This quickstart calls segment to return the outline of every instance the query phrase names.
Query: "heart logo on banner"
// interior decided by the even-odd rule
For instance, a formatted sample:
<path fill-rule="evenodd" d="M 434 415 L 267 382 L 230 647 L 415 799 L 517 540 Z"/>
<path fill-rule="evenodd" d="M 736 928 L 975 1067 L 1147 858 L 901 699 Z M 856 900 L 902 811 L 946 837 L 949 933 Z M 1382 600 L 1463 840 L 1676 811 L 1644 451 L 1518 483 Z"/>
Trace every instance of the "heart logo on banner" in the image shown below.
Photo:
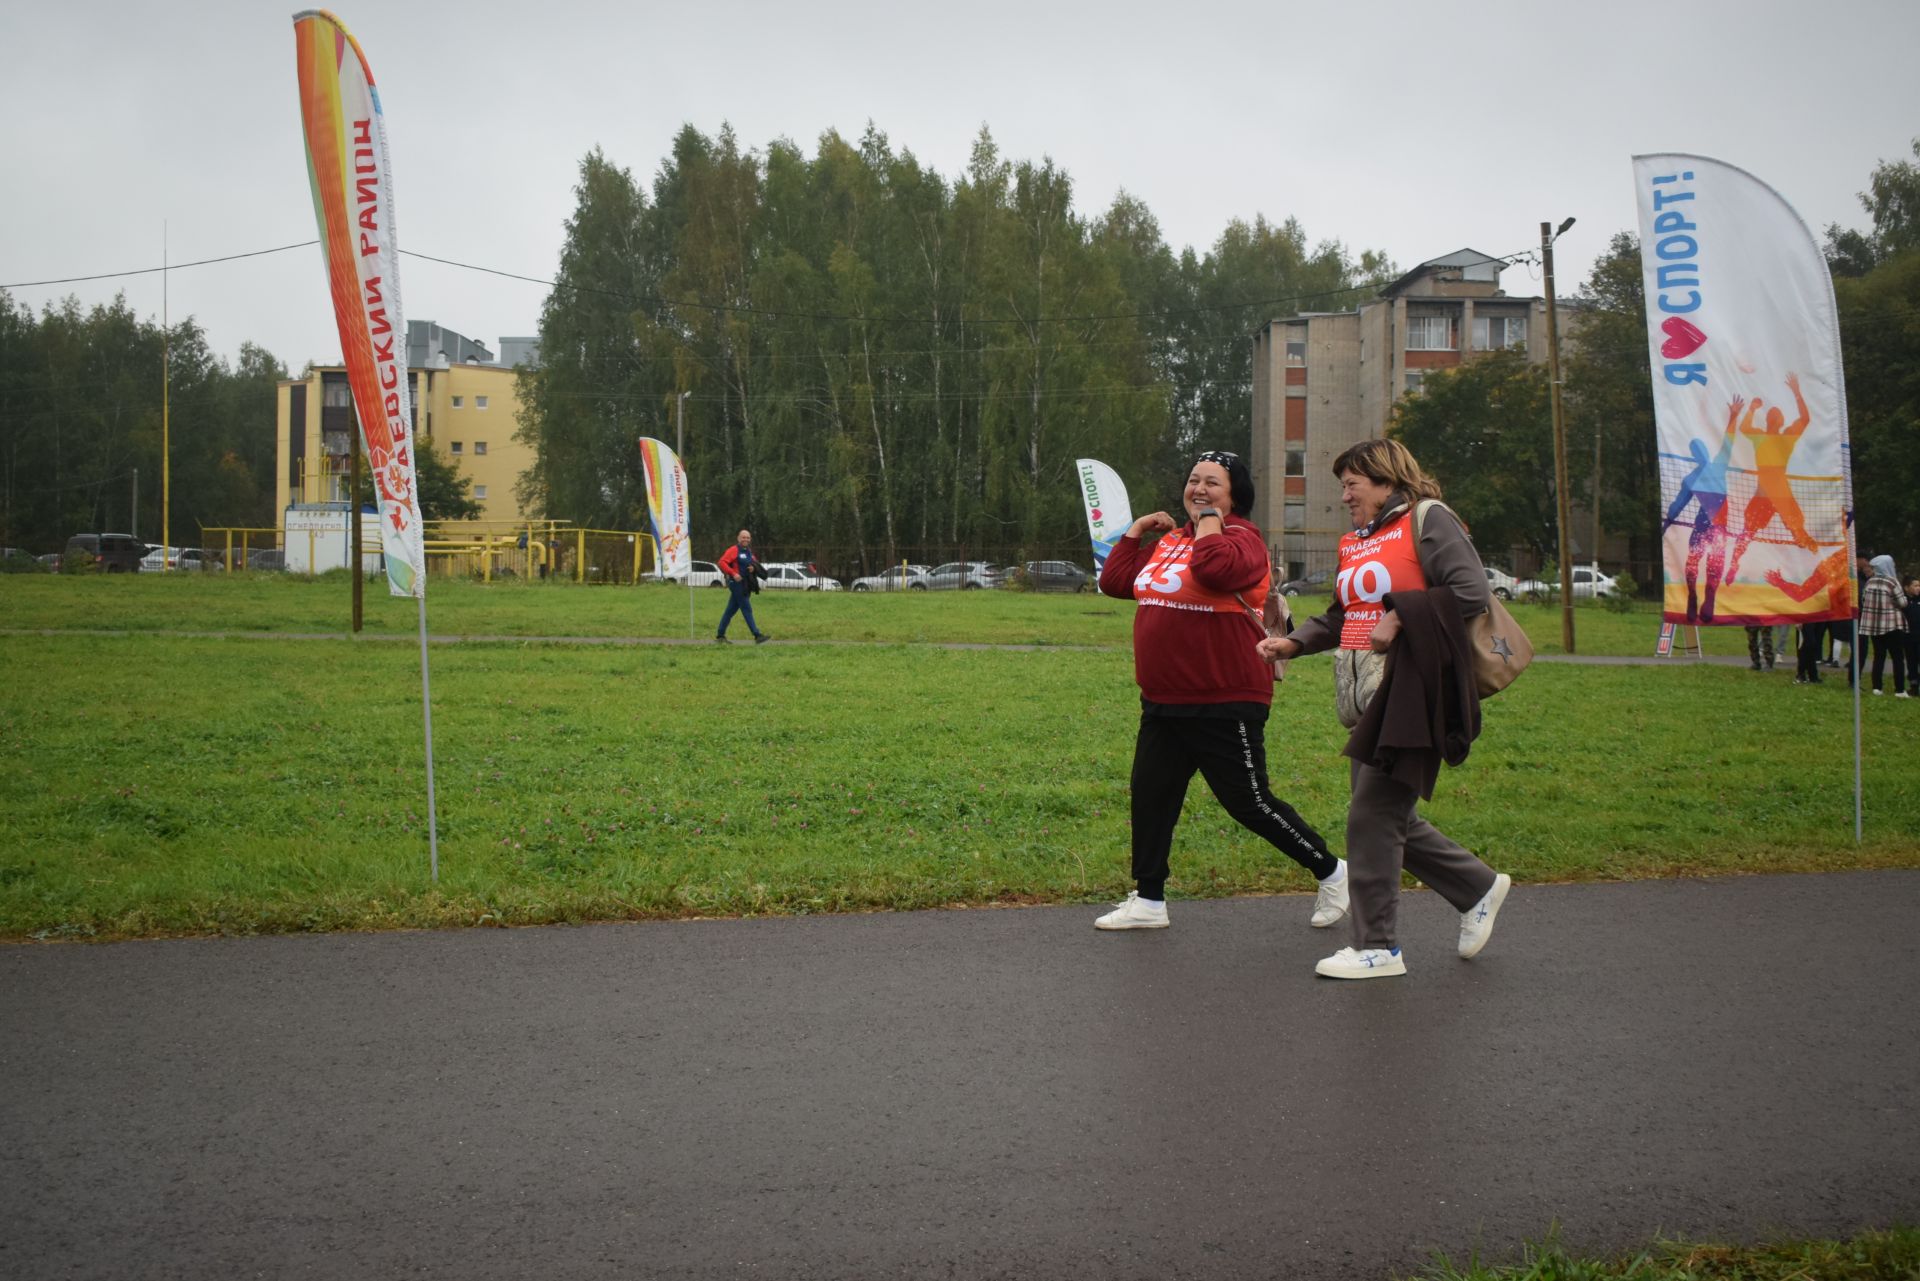
<path fill-rule="evenodd" d="M 1707 341 L 1707 335 L 1686 320 L 1676 316 L 1668 318 L 1660 327 L 1669 337 L 1661 346 L 1662 355 L 1671 360 L 1680 360 L 1691 354 Z"/>

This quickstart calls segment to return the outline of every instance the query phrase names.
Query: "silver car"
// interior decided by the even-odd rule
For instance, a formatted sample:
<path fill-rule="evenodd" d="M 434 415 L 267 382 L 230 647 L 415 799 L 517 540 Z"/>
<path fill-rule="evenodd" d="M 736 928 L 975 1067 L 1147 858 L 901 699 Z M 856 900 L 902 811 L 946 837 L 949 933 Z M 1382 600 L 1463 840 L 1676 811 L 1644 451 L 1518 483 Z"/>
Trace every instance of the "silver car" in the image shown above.
<path fill-rule="evenodd" d="M 924 566 L 908 565 L 891 567 L 879 574 L 856 578 L 851 585 L 852 590 L 858 592 L 875 591 L 928 590 L 928 568 Z"/>
<path fill-rule="evenodd" d="M 1003 572 L 984 562 L 950 562 L 932 569 L 928 575 L 928 587 L 933 590 L 967 590 L 997 588 L 1003 584 Z"/>

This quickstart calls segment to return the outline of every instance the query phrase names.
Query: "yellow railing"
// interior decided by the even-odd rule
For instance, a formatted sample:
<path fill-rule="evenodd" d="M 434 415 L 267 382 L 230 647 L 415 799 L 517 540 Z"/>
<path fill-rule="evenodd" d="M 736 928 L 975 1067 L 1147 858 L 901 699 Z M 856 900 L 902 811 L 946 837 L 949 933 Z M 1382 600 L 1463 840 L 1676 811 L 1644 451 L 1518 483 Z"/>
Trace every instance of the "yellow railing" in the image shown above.
<path fill-rule="evenodd" d="M 657 564 L 657 549 L 652 535 L 644 531 L 586 529 L 558 520 L 527 521 L 426 521 L 423 544 L 430 573 L 467 573 L 490 583 L 495 577 L 518 576 L 529 580 L 568 577 L 578 583 L 636 583 Z M 201 527 L 202 546 L 222 549 L 225 569 L 248 568 L 253 551 L 285 550 L 289 539 L 307 539 L 308 565 L 315 565 L 318 540 L 328 536 L 312 529 L 290 533 L 283 527 Z M 377 535 L 367 541 L 362 551 L 370 556 L 383 550 Z"/>

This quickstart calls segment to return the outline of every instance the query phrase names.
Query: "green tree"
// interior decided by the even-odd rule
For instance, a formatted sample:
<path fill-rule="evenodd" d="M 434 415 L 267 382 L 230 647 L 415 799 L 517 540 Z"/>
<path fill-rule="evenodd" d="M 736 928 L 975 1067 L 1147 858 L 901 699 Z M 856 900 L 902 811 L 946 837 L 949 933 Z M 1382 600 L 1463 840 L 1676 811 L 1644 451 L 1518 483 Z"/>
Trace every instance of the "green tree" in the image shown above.
<path fill-rule="evenodd" d="M 1844 229 L 1837 224 L 1828 226 L 1826 251 L 1829 263 L 1836 277 L 1860 277 L 1895 255 L 1920 249 L 1920 164 L 1907 160 L 1886 160 L 1877 165 L 1869 179 L 1869 190 L 1858 195 L 1862 205 L 1871 218 L 1871 231 Z M 1920 160 L 1920 137 L 1912 141 L 1914 160 Z"/>
<path fill-rule="evenodd" d="M 1420 394 L 1405 397 L 1396 407 L 1388 434 L 1402 442 L 1441 484 L 1448 502 L 1468 525 L 1483 553 L 1492 554 L 1510 547 L 1525 547 L 1546 558 L 1557 555 L 1557 523 L 1548 371 L 1516 349 L 1482 355 L 1450 370 L 1428 374 Z"/>
<path fill-rule="evenodd" d="M 603 527 L 628 527 L 644 509 L 644 479 L 637 446 L 639 436 L 658 433 L 661 400 L 673 384 L 635 331 L 650 305 L 656 305 L 663 258 L 644 195 L 626 171 L 610 163 L 597 148 L 583 159 L 554 289 L 543 308 L 540 324 L 542 364 L 517 376 L 521 413 L 516 438 L 535 447 L 539 462 L 516 482 L 516 497 L 527 512 Z"/>
<path fill-rule="evenodd" d="M 1862 278 L 1836 281 L 1843 352 L 1858 538 L 1861 547 L 1892 553 L 1906 573 L 1920 566 L 1920 426 L 1920 249 L 1894 254 Z"/>
<path fill-rule="evenodd" d="M 1597 260 L 1568 314 L 1573 321 L 1565 370 L 1564 412 L 1567 426 L 1570 480 L 1590 498 L 1593 490 L 1592 466 L 1593 444 L 1600 446 L 1599 495 L 1603 527 L 1629 539 L 1629 559 L 1637 565 L 1659 562 L 1661 498 L 1642 267 L 1637 237 L 1620 231 Z"/>

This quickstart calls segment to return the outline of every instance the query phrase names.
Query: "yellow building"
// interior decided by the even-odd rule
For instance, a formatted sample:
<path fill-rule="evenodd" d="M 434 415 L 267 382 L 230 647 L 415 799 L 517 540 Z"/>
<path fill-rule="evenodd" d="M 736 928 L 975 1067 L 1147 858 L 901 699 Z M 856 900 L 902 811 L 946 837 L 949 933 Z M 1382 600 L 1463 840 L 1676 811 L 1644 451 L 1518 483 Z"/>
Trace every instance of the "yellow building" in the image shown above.
<path fill-rule="evenodd" d="M 520 474 L 535 464 L 535 450 L 513 439 L 519 425 L 515 371 L 495 362 L 484 346 L 427 321 L 408 324 L 408 354 L 416 447 L 431 447 L 471 482 L 470 495 L 483 509 L 476 523 L 506 524 L 523 518 L 514 490 Z M 346 502 L 352 434 L 357 426 L 344 367 L 313 367 L 305 377 L 279 383 L 276 416 L 276 510 L 283 513 L 293 504 Z M 525 359 L 536 359 L 526 340 L 510 339 L 503 341 Z"/>

